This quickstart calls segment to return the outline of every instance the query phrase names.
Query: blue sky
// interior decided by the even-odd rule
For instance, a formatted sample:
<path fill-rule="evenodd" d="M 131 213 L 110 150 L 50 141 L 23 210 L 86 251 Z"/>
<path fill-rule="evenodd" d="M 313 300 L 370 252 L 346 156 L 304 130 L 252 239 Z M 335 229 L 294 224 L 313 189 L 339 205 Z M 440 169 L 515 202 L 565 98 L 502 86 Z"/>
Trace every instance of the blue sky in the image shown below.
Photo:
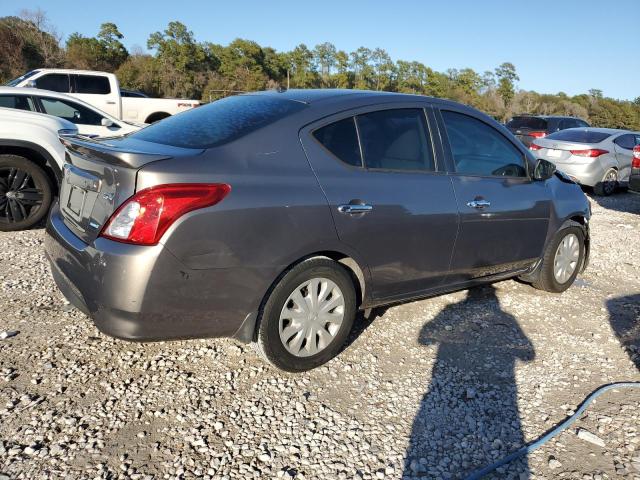
<path fill-rule="evenodd" d="M 279 50 L 287 50 L 302 42 L 311 47 L 325 41 L 333 42 L 337 48 L 350 51 L 362 46 L 385 48 L 393 59 L 418 60 L 437 70 L 470 67 L 481 73 L 507 61 L 513 62 L 520 77 L 519 87 L 547 93 L 565 92 L 574 95 L 598 87 L 607 96 L 624 99 L 640 97 L 639 77 L 640 73 L 640 32 L 637 22 L 639 0 L 621 0 L 605 2 L 589 0 L 547 0 L 519 1 L 495 0 L 401 1 L 327 0 L 319 2 L 264 0 L 255 1 L 241 0 L 222 2 L 199 0 L 176 1 L 116 0 L 101 2 L 66 0 L 22 0 L 18 3 L 5 1 L 0 4 L 0 16 L 16 14 L 22 8 L 42 8 L 64 37 L 76 31 L 86 35 L 95 35 L 101 23 L 108 21 L 116 23 L 124 36 L 127 47 L 138 45 L 145 48 L 149 33 L 163 29 L 171 19 L 182 21 L 194 32 L 197 40 L 226 44 L 239 36 Z"/>

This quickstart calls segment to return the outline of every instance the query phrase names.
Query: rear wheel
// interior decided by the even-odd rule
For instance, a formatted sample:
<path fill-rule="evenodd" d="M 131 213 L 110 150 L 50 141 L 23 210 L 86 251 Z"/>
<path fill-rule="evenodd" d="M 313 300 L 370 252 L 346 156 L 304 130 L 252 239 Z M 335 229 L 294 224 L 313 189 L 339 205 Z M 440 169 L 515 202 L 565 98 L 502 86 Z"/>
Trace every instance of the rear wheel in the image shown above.
<path fill-rule="evenodd" d="M 53 195 L 52 186 L 46 173 L 37 165 L 26 158 L 17 155 L 5 154 L 0 156 L 0 231 L 16 231 L 30 228 L 37 224 L 47 213 L 51 204 Z"/>
<path fill-rule="evenodd" d="M 602 180 L 594 186 L 594 194 L 601 196 L 607 196 L 613 194 L 618 186 L 618 173 L 616 169 L 610 167 L 605 173 Z"/>
<path fill-rule="evenodd" d="M 326 258 L 316 258 L 302 262 L 287 272 L 272 290 L 265 304 L 260 317 L 257 338 L 257 347 L 259 352 L 268 362 L 285 371 L 296 372 L 309 370 L 325 363 L 334 357 L 343 346 L 352 327 L 356 313 L 356 295 L 352 279 L 346 270 L 338 263 Z"/>
<path fill-rule="evenodd" d="M 553 240 L 547 248 L 533 284 L 534 287 L 543 290 L 556 293 L 562 292 L 569 288 L 573 283 L 578 274 L 584 260 L 585 249 L 584 244 L 584 234 L 582 229 L 576 225 L 563 229 L 557 233 Z"/>

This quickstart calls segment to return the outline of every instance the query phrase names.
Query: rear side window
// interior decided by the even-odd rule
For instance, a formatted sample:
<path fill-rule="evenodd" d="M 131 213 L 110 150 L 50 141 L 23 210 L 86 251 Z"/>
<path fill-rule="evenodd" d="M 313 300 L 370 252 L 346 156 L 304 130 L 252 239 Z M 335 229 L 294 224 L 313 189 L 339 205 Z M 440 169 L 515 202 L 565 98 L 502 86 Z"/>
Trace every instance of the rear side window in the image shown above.
<path fill-rule="evenodd" d="M 449 111 L 442 111 L 442 116 L 445 124 L 451 150 L 456 167 L 456 172 L 469 175 L 492 176 L 525 177 L 527 173 L 523 154 L 497 130 L 481 121 L 467 115 Z"/>
<path fill-rule="evenodd" d="M 524 117 L 514 117 L 505 125 L 509 128 L 520 129 L 525 128 L 533 130 L 546 130 L 548 125 L 547 120 L 541 118 L 535 117 Z"/>
<path fill-rule="evenodd" d="M 633 150 L 636 145 L 636 136 L 632 134 L 626 134 L 618 137 L 614 140 L 614 144 L 615 143 L 622 148 L 629 150 Z"/>
<path fill-rule="evenodd" d="M 365 164 L 367 168 L 376 169 L 403 170 L 418 170 L 435 171 L 433 152 L 430 142 L 424 111 L 420 109 L 398 109 L 394 110 L 384 110 L 356 116 Z"/>
<path fill-rule="evenodd" d="M 613 134 L 603 132 L 591 131 L 583 129 L 570 129 L 568 130 L 563 130 L 554 133 L 546 137 L 547 139 L 565 141 L 579 143 L 599 143 L 610 137 Z"/>
<path fill-rule="evenodd" d="M 354 118 L 350 117 L 333 123 L 332 123 L 314 131 L 313 136 L 328 150 L 335 156 L 342 161 L 353 166 L 362 166 L 362 161 L 358 142 L 358 138 Z"/>
<path fill-rule="evenodd" d="M 106 76 L 86 75 L 74 75 L 75 79 L 75 93 L 84 94 L 107 94 L 111 93 L 111 89 L 109 80 Z"/>
<path fill-rule="evenodd" d="M 306 108 L 306 104 L 289 100 L 257 95 L 239 95 L 215 101 L 205 106 L 199 107 L 167 118 L 149 126 L 131 135 L 132 138 L 151 142 L 179 147 L 204 149 L 227 143 L 294 113 Z"/>
<path fill-rule="evenodd" d="M 25 96 L 7 95 L 2 95 L 0 98 L 0 107 L 8 108 L 31 111 L 36 111 L 33 101 L 30 97 Z"/>
<path fill-rule="evenodd" d="M 69 75 L 65 74 L 61 74 L 51 73 L 38 78 L 35 80 L 37 88 L 42 89 L 65 93 L 70 93 L 70 84 Z"/>

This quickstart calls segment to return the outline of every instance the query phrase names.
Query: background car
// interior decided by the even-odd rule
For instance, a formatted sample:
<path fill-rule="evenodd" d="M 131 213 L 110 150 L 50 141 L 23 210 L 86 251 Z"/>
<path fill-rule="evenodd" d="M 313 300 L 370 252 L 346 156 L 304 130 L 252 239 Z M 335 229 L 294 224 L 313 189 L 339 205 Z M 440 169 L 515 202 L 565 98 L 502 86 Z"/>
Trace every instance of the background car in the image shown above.
<path fill-rule="evenodd" d="M 62 170 L 65 159 L 65 149 L 60 140 L 60 136 L 78 134 L 76 125 L 57 117 L 28 111 L 0 108 L 0 231 L 13 231 L 31 228 L 43 219 L 47 213 L 54 197 L 58 192 L 58 185 L 62 176 Z"/>
<path fill-rule="evenodd" d="M 140 129 L 146 125 L 121 121 L 112 116 L 81 100 L 67 95 L 56 92 L 30 88 L 0 87 L 0 107 L 31 111 L 43 113 L 61 118 L 75 124 L 80 134 L 87 136 L 110 136 L 123 135 Z"/>
<path fill-rule="evenodd" d="M 631 171 L 631 165 L 635 146 L 640 144 L 640 133 L 623 130 L 598 128 L 569 129 L 554 133 L 544 138 L 538 139 L 528 147 L 538 157 L 554 163 L 558 169 L 566 173 L 579 184 L 592 187 L 597 195 L 609 195 L 613 193 L 620 183 L 628 182 Z"/>
<path fill-rule="evenodd" d="M 555 174 L 553 163 L 536 159 L 505 128 L 477 110 L 453 102 L 414 95 L 327 89 L 275 91 L 229 97 L 164 120 L 123 138 L 92 141 L 65 138 L 69 159 L 58 205 L 52 211 L 47 228 L 46 249 L 57 285 L 72 303 L 90 316 L 101 330 L 119 338 L 141 340 L 225 336 L 256 343 L 264 358 L 280 368 L 292 371 L 309 370 L 329 360 L 342 349 L 357 311 L 518 276 L 541 289 L 558 293 L 568 288 L 588 261 L 590 204 L 577 184 Z"/>
<path fill-rule="evenodd" d="M 573 117 L 559 116 L 545 116 L 522 115 L 513 117 L 510 121 L 506 123 L 506 127 L 521 141 L 527 146 L 536 139 L 541 138 L 558 131 L 570 128 L 589 127 L 588 123 L 581 119 Z"/>

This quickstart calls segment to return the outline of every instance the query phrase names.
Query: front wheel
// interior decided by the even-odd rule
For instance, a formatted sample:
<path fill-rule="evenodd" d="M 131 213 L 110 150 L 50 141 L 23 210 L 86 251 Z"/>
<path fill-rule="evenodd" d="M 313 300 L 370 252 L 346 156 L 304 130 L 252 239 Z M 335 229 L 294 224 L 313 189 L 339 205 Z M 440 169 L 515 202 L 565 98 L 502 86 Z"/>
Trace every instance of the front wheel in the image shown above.
<path fill-rule="evenodd" d="M 570 287 L 575 280 L 583 263 L 585 254 L 584 233 L 580 226 L 570 226 L 559 231 L 547 248 L 543 257 L 533 284 L 534 287 L 548 292 L 561 293 Z"/>
<path fill-rule="evenodd" d="M 327 258 L 315 258 L 300 263 L 287 272 L 272 290 L 263 308 L 260 316 L 256 342 L 258 351 L 268 362 L 285 371 L 298 372 L 312 369 L 325 363 L 334 357 L 343 346 L 352 327 L 356 313 L 356 295 L 353 282 L 349 274 L 343 266 L 336 262 Z"/>
<path fill-rule="evenodd" d="M 42 220 L 47 213 L 51 204 L 53 196 L 53 189 L 46 173 L 37 165 L 26 158 L 17 155 L 3 154 L 0 158 L 0 231 L 14 231 L 27 229 L 32 227 Z"/>

